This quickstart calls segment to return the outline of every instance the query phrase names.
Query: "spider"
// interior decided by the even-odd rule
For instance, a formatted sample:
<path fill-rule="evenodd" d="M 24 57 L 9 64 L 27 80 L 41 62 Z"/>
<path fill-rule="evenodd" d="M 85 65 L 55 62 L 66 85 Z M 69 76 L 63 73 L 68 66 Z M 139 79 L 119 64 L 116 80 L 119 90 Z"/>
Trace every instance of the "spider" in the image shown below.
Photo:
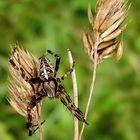
<path fill-rule="evenodd" d="M 77 107 L 75 105 L 70 97 L 61 83 L 62 79 L 63 80 L 73 71 L 74 65 L 73 63 L 73 66 L 65 75 L 59 78 L 57 77 L 57 73 L 59 69 L 60 60 L 60 56 L 59 55 L 52 52 L 53 51 L 48 50 L 47 52 L 56 58 L 55 66 L 52 65 L 49 60 L 46 56 L 43 56 L 39 58 L 39 66 L 36 77 L 31 77 L 30 79 L 26 79 L 27 82 L 32 86 L 34 93 L 27 105 L 27 120 L 26 127 L 29 131 L 29 136 L 31 136 L 38 128 L 38 127 L 34 130 L 33 131 L 33 127 L 36 127 L 36 125 L 33 125 L 32 121 L 33 121 L 31 110 L 41 101 L 46 97 L 53 100 L 54 99 L 59 99 L 68 110 L 73 113 L 73 114 L 77 119 L 86 124 L 88 124 L 84 118 L 84 115 L 82 111 Z M 13 61 L 13 60 L 10 59 L 9 61 L 13 67 L 16 67 Z M 22 77 L 25 78 L 25 73 L 23 69 L 21 72 Z M 40 123 L 43 124 L 44 122 Z"/>

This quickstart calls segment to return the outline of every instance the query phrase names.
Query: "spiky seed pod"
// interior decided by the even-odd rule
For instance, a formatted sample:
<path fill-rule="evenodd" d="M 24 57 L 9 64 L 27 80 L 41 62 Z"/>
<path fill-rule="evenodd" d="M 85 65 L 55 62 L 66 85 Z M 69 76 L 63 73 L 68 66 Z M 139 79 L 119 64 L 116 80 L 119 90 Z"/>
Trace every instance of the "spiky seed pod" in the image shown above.
<path fill-rule="evenodd" d="M 103 60 L 110 57 L 115 54 L 115 58 L 117 61 L 121 58 L 123 50 L 123 46 L 122 45 L 120 36 L 122 32 L 125 28 L 126 26 L 124 23 L 125 20 L 127 16 L 128 9 L 128 0 L 98 0 L 96 7 L 96 12 L 95 19 L 94 21 L 90 5 L 88 7 L 88 17 L 90 25 L 91 25 L 94 32 L 94 43 L 90 34 L 85 32 L 83 33 L 82 38 L 83 45 L 91 60 L 93 61 L 94 57 L 94 48 L 95 42 L 97 46 L 98 62 L 99 63 Z"/>
<path fill-rule="evenodd" d="M 27 118 L 27 106 L 30 101 L 32 96 L 35 94 L 31 85 L 27 82 L 31 77 L 35 77 L 37 74 L 37 73 L 39 62 L 38 62 L 39 60 L 35 58 L 35 57 L 31 55 L 23 49 L 20 48 L 18 44 L 16 44 L 14 49 L 12 51 L 9 61 L 9 70 L 10 74 L 9 81 L 9 99 L 8 99 L 11 105 L 18 113 Z M 40 116 L 41 108 L 42 103 L 40 102 L 37 107 L 35 107 L 33 108 L 31 113 L 33 118 L 33 123 L 37 124 L 39 116 Z"/>

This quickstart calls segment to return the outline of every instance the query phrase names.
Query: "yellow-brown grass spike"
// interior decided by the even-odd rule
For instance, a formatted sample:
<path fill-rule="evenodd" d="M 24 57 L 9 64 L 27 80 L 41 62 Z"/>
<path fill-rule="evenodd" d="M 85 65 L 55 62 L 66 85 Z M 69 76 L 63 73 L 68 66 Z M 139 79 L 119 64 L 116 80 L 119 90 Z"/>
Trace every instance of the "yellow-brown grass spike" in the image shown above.
<path fill-rule="evenodd" d="M 88 33 L 84 33 L 82 37 L 83 45 L 91 60 L 93 61 L 94 55 L 94 44 L 98 37 L 98 40 L 97 53 L 99 57 L 98 63 L 103 62 L 101 61 L 114 55 L 115 55 L 115 59 L 119 60 L 121 58 L 123 51 L 121 51 L 123 48 L 122 44 L 121 47 L 118 47 L 118 42 L 122 42 L 121 39 L 121 35 L 123 31 L 126 27 L 125 19 L 126 19 L 129 8 L 128 4 L 128 0 L 99 0 L 97 1 L 96 10 L 96 14 L 93 22 L 93 17 L 90 5 L 89 4 L 88 11 L 88 16 L 89 22 L 92 27 L 92 29 L 94 33 L 94 39 L 90 39 L 91 40 L 90 42 L 88 36 L 91 38 L 91 35 Z M 92 49 L 92 51 L 88 51 L 91 50 Z M 103 55 L 100 54 L 105 54 Z M 92 56 L 93 58 L 90 57 Z M 114 48 L 115 46 L 115 50 Z"/>
<path fill-rule="evenodd" d="M 26 118 L 28 117 L 27 114 L 27 106 L 30 101 L 31 97 L 35 94 L 32 87 L 28 82 L 28 78 L 29 79 L 32 77 L 36 76 L 39 63 L 37 59 L 33 56 L 20 47 L 17 43 L 13 47 L 10 55 L 8 64 L 10 76 L 9 77 L 9 93 L 8 100 L 12 107 L 20 114 Z M 41 108 L 41 103 L 42 105 L 41 101 L 38 105 L 38 110 L 40 111 L 37 111 L 37 107 L 33 108 L 31 112 L 33 119 L 33 123 L 36 124 L 38 123 L 38 114 L 40 114 Z"/>

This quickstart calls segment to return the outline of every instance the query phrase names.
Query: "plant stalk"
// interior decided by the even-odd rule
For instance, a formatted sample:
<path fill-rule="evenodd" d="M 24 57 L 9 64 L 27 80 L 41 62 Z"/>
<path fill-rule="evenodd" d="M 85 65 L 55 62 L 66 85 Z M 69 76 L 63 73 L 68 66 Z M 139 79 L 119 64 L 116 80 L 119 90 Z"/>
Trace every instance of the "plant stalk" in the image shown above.
<path fill-rule="evenodd" d="M 73 93 L 74 103 L 76 106 L 77 108 L 78 106 L 78 94 L 77 81 L 76 77 L 75 68 L 74 68 L 71 74 L 72 74 L 73 89 Z M 79 136 L 79 129 L 78 120 L 75 116 L 74 119 L 74 140 L 78 140 Z M 73 66 L 73 62 L 74 64 L 73 60 L 72 55 L 70 50 L 68 48 L 67 53 L 68 51 L 69 62 L 72 69 Z"/>
<path fill-rule="evenodd" d="M 93 47 L 92 45 L 92 52 L 95 52 L 90 54 L 92 55 L 90 56 L 93 61 L 93 72 L 92 81 L 90 87 L 90 91 L 86 107 L 85 114 L 85 119 L 87 119 L 87 117 L 89 109 L 90 104 L 93 94 L 95 84 L 96 76 L 98 62 L 98 58 L 97 49 L 99 43 L 98 34 L 94 45 Z M 80 133 L 79 138 L 79 140 L 81 140 L 85 127 L 85 123 L 83 123 Z M 93 57 L 93 53 L 94 55 L 94 60 Z"/>
<path fill-rule="evenodd" d="M 39 110 L 39 105 L 37 105 L 37 118 L 39 131 L 39 136 L 40 140 L 43 140 L 43 133 L 41 125 L 41 119 L 39 113 L 40 115 Z"/>

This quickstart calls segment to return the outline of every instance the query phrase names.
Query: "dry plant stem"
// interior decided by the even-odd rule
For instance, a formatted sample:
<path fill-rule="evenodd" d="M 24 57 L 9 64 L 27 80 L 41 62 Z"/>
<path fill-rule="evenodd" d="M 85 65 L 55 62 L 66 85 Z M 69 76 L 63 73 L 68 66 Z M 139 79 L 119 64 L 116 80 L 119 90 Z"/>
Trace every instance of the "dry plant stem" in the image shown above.
<path fill-rule="evenodd" d="M 39 136 L 40 140 L 43 140 L 43 133 L 41 125 L 41 119 L 39 113 L 39 105 L 37 105 L 37 116 L 38 120 L 37 118 L 38 122 L 39 132 Z"/>
<path fill-rule="evenodd" d="M 94 45 L 95 46 L 91 48 L 94 48 L 94 61 L 93 60 L 94 65 L 92 66 L 94 66 L 93 71 L 93 75 L 91 84 L 90 89 L 90 91 L 87 103 L 85 113 L 85 119 L 87 119 L 87 117 L 89 109 L 90 103 L 93 95 L 94 85 L 95 87 L 96 74 L 98 62 L 97 63 L 98 59 L 97 48 L 99 44 L 99 39 L 97 34 L 96 40 Z M 83 123 L 80 133 L 79 138 L 79 140 L 81 140 L 84 130 L 85 126 L 85 123 Z M 93 55 L 91 56 L 92 58 L 93 56 Z M 91 54 L 93 54 L 92 52 Z M 92 51 L 93 53 L 93 50 Z"/>
<path fill-rule="evenodd" d="M 78 92 L 77 83 L 75 69 L 74 67 L 72 74 L 73 89 L 73 93 L 74 103 L 78 108 Z M 79 136 L 79 131 L 78 120 L 75 116 L 74 119 L 74 140 L 78 140 Z M 70 65 L 72 69 L 73 64 L 73 60 L 72 55 L 70 50 L 69 49 L 67 50 L 70 64 Z"/>

